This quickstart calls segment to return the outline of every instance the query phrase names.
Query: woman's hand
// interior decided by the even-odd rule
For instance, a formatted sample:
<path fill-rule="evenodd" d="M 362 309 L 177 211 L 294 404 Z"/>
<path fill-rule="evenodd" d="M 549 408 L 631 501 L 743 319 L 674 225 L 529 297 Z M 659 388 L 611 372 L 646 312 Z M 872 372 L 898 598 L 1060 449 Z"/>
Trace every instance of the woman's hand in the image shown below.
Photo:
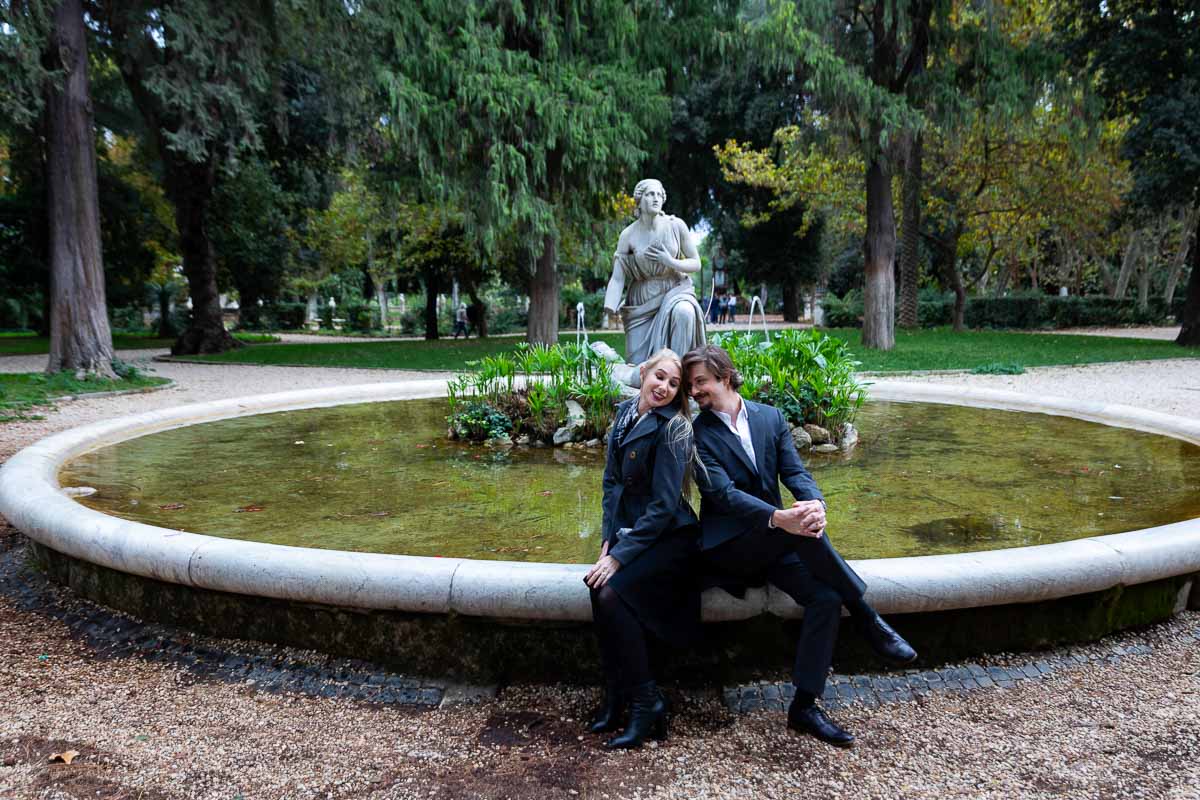
<path fill-rule="evenodd" d="M 607 555 L 607 546 L 604 552 L 595 564 L 584 577 L 584 581 L 591 589 L 601 589 L 622 565 L 612 556 Z"/>

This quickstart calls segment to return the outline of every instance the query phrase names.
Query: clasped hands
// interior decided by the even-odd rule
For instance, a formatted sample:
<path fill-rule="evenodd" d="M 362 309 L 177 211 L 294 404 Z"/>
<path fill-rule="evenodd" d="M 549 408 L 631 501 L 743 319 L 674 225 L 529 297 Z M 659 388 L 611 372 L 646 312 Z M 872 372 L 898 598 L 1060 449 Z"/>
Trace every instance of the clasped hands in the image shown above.
<path fill-rule="evenodd" d="M 608 554 L 609 548 L 609 543 L 605 542 L 602 547 L 600 557 L 596 563 L 587 572 L 583 580 L 592 589 L 601 589 L 621 566 L 620 562 Z"/>
<path fill-rule="evenodd" d="M 819 500 L 795 501 L 790 509 L 775 510 L 771 519 L 774 526 L 790 534 L 816 538 L 820 538 L 823 534 L 826 524 L 825 506 Z"/>

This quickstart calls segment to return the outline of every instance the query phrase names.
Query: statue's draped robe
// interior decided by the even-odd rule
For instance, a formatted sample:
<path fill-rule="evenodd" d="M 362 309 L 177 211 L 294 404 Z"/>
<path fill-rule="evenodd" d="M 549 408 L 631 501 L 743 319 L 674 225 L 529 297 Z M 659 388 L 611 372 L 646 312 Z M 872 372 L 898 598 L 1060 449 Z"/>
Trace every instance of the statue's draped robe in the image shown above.
<path fill-rule="evenodd" d="M 626 280 L 626 301 L 620 310 L 626 333 L 626 358 L 628 363 L 638 365 L 659 349 L 667 346 L 681 356 L 688 351 L 705 343 L 704 315 L 694 290 L 691 276 L 644 257 L 645 249 L 614 253 L 614 259 L 620 261 Z M 674 216 L 664 215 L 664 224 L 659 226 L 647 249 L 658 242 L 677 259 L 685 258 L 681 248 L 682 236 L 688 235 L 686 224 Z"/>

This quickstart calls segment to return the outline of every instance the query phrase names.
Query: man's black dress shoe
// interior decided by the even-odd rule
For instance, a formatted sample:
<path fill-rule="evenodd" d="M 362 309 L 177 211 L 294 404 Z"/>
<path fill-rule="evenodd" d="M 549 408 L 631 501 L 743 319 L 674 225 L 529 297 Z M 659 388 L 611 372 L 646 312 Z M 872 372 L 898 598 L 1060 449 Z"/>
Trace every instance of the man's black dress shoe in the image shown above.
<path fill-rule="evenodd" d="M 907 641 L 875 612 L 869 617 L 855 620 L 859 629 L 877 654 L 884 659 L 897 665 L 909 664 L 917 659 L 917 653 Z"/>
<path fill-rule="evenodd" d="M 839 747 L 851 747 L 855 741 L 855 737 L 832 721 L 819 706 L 814 704 L 803 707 L 793 704 L 789 707 L 787 727 L 791 730 L 811 735 L 824 742 Z"/>

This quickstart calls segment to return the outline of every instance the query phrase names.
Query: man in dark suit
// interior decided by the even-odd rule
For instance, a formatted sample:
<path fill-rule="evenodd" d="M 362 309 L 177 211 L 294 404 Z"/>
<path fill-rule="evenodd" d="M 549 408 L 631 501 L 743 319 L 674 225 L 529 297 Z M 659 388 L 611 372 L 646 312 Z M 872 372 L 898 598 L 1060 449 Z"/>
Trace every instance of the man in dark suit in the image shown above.
<path fill-rule="evenodd" d="M 910 645 L 884 621 L 864 599 L 865 585 L 825 536 L 825 500 L 799 458 L 789 429 L 779 409 L 745 400 L 737 392 L 742 380 L 725 350 L 708 344 L 684 355 L 683 370 L 690 393 L 702 410 L 694 422 L 695 443 L 700 462 L 695 475 L 701 494 L 702 561 L 721 586 L 732 588 L 772 583 L 805 608 L 793 670 L 796 693 L 788 713 L 788 727 L 838 746 L 851 746 L 855 737 L 828 718 L 815 702 L 823 693 L 844 605 L 859 630 L 880 656 L 895 664 L 909 663 L 918 657 Z M 780 480 L 796 498 L 791 508 L 781 509 Z"/>

